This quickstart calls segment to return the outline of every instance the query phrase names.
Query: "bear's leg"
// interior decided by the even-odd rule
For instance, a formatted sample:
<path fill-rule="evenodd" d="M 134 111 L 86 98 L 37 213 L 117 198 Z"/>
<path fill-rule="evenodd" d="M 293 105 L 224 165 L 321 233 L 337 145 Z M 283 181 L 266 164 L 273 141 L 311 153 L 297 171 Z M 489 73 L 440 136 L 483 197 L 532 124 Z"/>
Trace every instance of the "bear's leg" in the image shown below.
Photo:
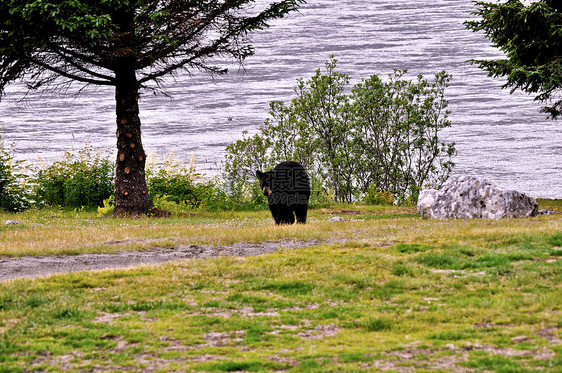
<path fill-rule="evenodd" d="M 293 224 L 295 221 L 295 219 L 292 208 L 290 206 L 282 205 L 281 205 L 279 209 L 279 222 L 276 224 Z"/>
<path fill-rule="evenodd" d="M 304 204 L 298 204 L 300 205 L 295 205 L 294 208 L 297 223 L 304 224 L 306 223 L 307 215 L 308 205 Z"/>
<path fill-rule="evenodd" d="M 287 211 L 288 224 L 294 224 L 295 220 L 295 217 L 292 209 L 290 208 L 288 208 Z"/>
<path fill-rule="evenodd" d="M 275 224 L 282 224 L 281 207 L 280 205 L 276 204 L 269 204 L 269 208 L 271 212 L 273 218 L 275 222 Z"/>

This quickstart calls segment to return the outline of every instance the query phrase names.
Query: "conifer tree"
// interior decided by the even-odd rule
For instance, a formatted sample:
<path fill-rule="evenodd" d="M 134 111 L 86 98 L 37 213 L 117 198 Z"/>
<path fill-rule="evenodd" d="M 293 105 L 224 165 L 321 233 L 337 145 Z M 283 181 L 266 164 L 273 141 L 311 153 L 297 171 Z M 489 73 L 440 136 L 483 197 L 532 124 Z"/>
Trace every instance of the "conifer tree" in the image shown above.
<path fill-rule="evenodd" d="M 1 0 L 0 5 L 0 98 L 9 82 L 23 80 L 30 89 L 39 89 L 46 85 L 55 86 L 77 82 L 83 85 L 102 85 L 115 87 L 118 153 L 116 163 L 115 196 L 117 214 L 141 214 L 149 212 L 153 207 L 148 194 L 145 177 L 145 154 L 141 140 L 141 123 L 139 117 L 139 97 L 142 90 L 160 85 L 166 75 L 196 70 L 212 74 L 224 74 L 227 70 L 217 66 L 217 60 L 228 58 L 242 62 L 254 52 L 246 37 L 252 32 L 266 28 L 272 20 L 280 18 L 297 9 L 304 0 L 176 0 Z"/>
<path fill-rule="evenodd" d="M 530 2 L 524 2 L 517 0 L 509 0 L 505 2 L 476 2 L 477 9 L 474 14 L 480 19 L 466 22 L 466 27 L 474 31 L 483 31 L 494 47 L 498 48 L 505 54 L 505 58 L 494 60 L 472 60 L 480 67 L 494 77 L 503 77 L 507 79 L 504 88 L 510 88 L 514 91 L 519 90 L 536 95 L 535 99 L 545 104 L 542 111 L 547 113 L 554 120 L 562 114 L 562 98 L 560 94 L 562 87 L 562 3 L 556 0 L 543 0 Z"/>

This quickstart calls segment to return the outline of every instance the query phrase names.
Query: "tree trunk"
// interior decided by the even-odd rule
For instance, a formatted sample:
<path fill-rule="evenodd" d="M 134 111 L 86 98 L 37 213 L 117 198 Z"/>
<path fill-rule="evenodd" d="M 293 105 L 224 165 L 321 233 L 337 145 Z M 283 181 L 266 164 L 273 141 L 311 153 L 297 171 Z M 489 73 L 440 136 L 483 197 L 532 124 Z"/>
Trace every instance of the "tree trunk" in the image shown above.
<path fill-rule="evenodd" d="M 116 163 L 115 192 L 115 214 L 139 215 L 149 212 L 153 207 L 149 197 L 145 176 L 146 155 L 143 148 L 141 138 L 141 123 L 138 115 L 139 111 L 138 103 L 139 95 L 139 86 L 133 65 L 131 64 L 115 71 L 116 85 L 117 145 L 118 152 Z"/>

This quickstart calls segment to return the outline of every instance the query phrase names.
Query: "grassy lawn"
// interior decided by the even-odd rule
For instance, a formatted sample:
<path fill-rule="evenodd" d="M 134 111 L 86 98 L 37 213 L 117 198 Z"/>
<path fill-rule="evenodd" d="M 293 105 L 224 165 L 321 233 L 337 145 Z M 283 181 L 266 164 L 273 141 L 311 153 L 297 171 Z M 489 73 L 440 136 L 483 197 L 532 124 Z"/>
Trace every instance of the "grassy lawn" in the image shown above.
<path fill-rule="evenodd" d="M 9 219 L 21 221 L 22 225 L 0 225 L 0 272 L 2 256 L 97 253 L 191 244 L 227 245 L 231 243 L 289 239 L 301 241 L 317 240 L 317 244 L 303 249 L 282 249 L 275 253 L 252 257 L 223 257 L 181 261 L 137 268 L 66 274 L 31 280 L 25 279 L 0 282 L 0 372 L 57 371 L 82 372 L 270 371 L 321 372 L 339 371 L 562 372 L 562 215 L 542 216 L 531 219 L 451 221 L 421 220 L 412 208 L 369 206 L 339 206 L 311 211 L 308 225 L 275 227 L 268 211 L 250 212 L 195 213 L 163 219 L 97 219 L 93 213 L 43 210 L 13 215 L 0 213 L 0 224 Z M 541 207 L 562 210 L 560 201 L 541 201 Z M 346 222 L 327 222 L 331 216 L 345 216 Z"/>

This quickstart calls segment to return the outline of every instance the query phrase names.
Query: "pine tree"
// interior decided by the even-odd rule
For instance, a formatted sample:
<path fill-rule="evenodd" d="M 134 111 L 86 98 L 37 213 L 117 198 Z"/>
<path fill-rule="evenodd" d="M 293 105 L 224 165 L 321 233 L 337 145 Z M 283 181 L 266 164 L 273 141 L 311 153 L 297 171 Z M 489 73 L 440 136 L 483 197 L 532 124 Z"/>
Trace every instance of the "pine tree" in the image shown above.
<path fill-rule="evenodd" d="M 535 99 L 545 104 L 541 111 L 548 113 L 551 118 L 555 119 L 562 114 L 562 99 L 559 94 L 562 87 L 562 3 L 555 0 L 545 0 L 535 1 L 527 5 L 518 0 L 509 0 L 505 2 L 476 2 L 477 9 L 474 13 L 479 19 L 466 22 L 466 27 L 474 31 L 483 31 L 494 47 L 498 48 L 505 54 L 505 58 L 494 60 L 472 60 L 480 67 L 494 77 L 506 77 L 507 81 L 503 88 L 510 88 L 514 91 L 519 90 L 532 94 L 536 94 Z"/>
<path fill-rule="evenodd" d="M 212 63 L 220 58 L 233 58 L 241 63 L 254 52 L 247 39 L 248 33 L 268 27 L 269 22 L 296 10 L 304 0 L 285 0 L 260 2 L 259 7 L 255 0 L 1 0 L 0 5 L 0 97 L 4 92 L 6 85 L 16 80 L 23 80 L 30 89 L 38 89 L 46 85 L 54 86 L 77 82 L 86 85 L 103 85 L 115 87 L 118 151 L 116 164 L 115 197 L 117 214 L 144 214 L 152 209 L 145 178 L 145 154 L 141 140 L 141 123 L 139 117 L 139 98 L 142 90 L 161 83 L 164 76 L 185 71 L 199 70 L 211 74 L 224 74 L 227 70 Z"/>

